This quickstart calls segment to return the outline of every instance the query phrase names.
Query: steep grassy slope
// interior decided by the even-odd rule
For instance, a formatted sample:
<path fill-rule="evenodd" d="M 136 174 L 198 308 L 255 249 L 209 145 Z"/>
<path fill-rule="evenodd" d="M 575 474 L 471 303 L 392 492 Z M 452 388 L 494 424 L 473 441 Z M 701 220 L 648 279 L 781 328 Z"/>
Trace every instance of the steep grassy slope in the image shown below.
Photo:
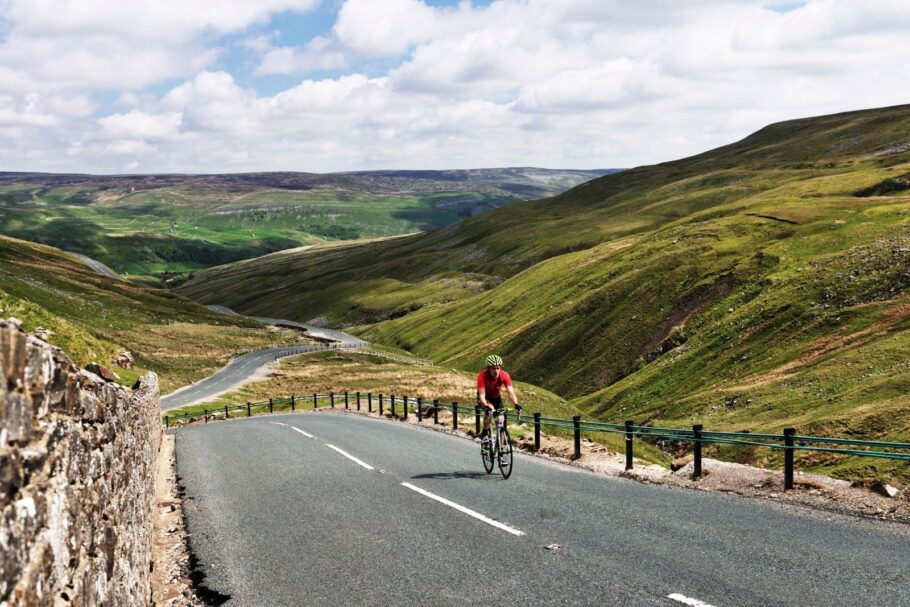
<path fill-rule="evenodd" d="M 175 280 L 193 270 L 253 257 L 296 246 L 330 241 L 394 235 L 438 228 L 476 213 L 520 201 L 557 193 L 606 172 L 518 168 L 463 171 L 387 171 L 339 174 L 269 173 L 226 175 L 137 175 L 109 176 L 0 173 L 0 233 L 95 257 L 136 282 Z"/>
<path fill-rule="evenodd" d="M 475 282 L 481 275 L 494 282 L 510 277 L 542 260 L 573 251 L 582 250 L 632 234 L 644 233 L 682 219 L 694 220 L 705 213 L 743 213 L 765 193 L 775 206 L 778 196 L 786 197 L 788 187 L 809 180 L 822 185 L 827 178 L 846 179 L 845 194 L 852 200 L 852 181 L 858 188 L 893 174 L 886 169 L 900 162 L 903 154 L 870 155 L 910 138 L 905 132 L 910 109 L 901 107 L 795 121 L 766 128 L 740 142 L 687 159 L 648 167 L 640 167 L 591 181 L 554 198 L 519 204 L 487 213 L 431 233 L 379 243 L 358 244 L 335 248 L 327 253 L 319 249 L 268 259 L 266 263 L 246 263 L 200 272 L 181 291 L 204 302 L 224 301 L 239 309 L 277 307 L 304 319 L 322 315 L 339 322 L 361 322 L 372 318 L 359 314 L 357 296 L 370 290 L 359 283 L 378 279 L 398 281 L 405 290 L 428 280 L 426 291 L 440 275 L 454 279 L 465 273 L 464 282 Z M 234 288 L 252 279 L 271 297 L 260 297 L 256 290 Z M 825 192 L 798 192 L 796 202 L 826 196 Z M 388 314 L 402 311 L 394 307 L 410 300 L 405 297 L 384 307 Z M 287 302 L 287 297 L 296 300 L 293 308 Z"/>
<path fill-rule="evenodd" d="M 259 328 L 258 324 L 239 317 L 228 317 L 212 313 L 204 307 L 168 291 L 146 289 L 100 276 L 80 262 L 56 249 L 0 236 L 0 316 L 20 318 L 26 330 L 33 331 L 40 326 L 52 330 L 49 342 L 64 349 L 73 361 L 81 367 L 94 360 L 113 368 L 113 361 L 123 349 L 130 350 L 136 358 L 137 369 L 131 370 L 116 369 L 125 384 L 130 384 L 146 369 L 160 373 L 163 393 L 205 376 L 224 364 L 232 353 L 264 346 L 284 340 L 286 336 Z"/>
<path fill-rule="evenodd" d="M 403 347 L 447 365 L 475 369 L 489 350 L 503 353 L 516 376 L 567 397 L 593 417 L 611 421 L 629 419 L 687 426 L 697 420 L 717 429 L 777 430 L 791 424 L 806 432 L 910 440 L 910 373 L 905 358 L 910 336 L 910 105 L 788 122 L 770 126 L 740 142 L 689 159 L 631 170 L 590 182 L 557 197 L 498 210 L 427 235 L 336 250 L 325 256 L 314 252 L 214 271 L 186 286 L 187 294 L 265 313 L 271 305 L 299 318 L 321 315 L 341 321 L 375 320 L 381 311 L 394 318 L 363 330 L 370 339 Z M 865 460 L 837 462 L 814 455 L 809 461 L 838 468 L 844 475 L 861 475 Z M 437 285 L 442 276 L 479 285 L 480 292 L 444 293 Z M 377 295 L 371 290 L 381 283 L 384 303 L 366 315 L 358 302 Z M 770 455 L 746 450 L 733 455 L 750 462 Z M 256 276 L 267 286 L 267 298 L 253 293 Z"/>

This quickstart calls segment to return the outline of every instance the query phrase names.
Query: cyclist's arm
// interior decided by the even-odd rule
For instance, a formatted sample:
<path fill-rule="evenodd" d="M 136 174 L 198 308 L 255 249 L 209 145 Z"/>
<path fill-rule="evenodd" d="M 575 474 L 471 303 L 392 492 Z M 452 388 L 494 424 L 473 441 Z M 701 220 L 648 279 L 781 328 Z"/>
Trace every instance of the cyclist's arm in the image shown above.
<path fill-rule="evenodd" d="M 480 405 L 488 409 L 493 409 L 492 405 L 487 402 L 485 398 L 484 391 L 479 389 L 478 388 L 477 395 L 477 400 Z"/>
<path fill-rule="evenodd" d="M 510 399 L 513 405 L 518 406 L 519 404 L 518 400 L 512 385 L 508 385 L 507 387 L 507 391 Z"/>

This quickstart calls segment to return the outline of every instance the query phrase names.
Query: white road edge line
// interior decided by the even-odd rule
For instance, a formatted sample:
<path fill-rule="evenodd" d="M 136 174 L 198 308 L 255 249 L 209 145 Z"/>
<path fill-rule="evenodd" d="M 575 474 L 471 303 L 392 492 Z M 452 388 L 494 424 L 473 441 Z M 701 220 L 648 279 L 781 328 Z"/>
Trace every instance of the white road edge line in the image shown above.
<path fill-rule="evenodd" d="M 286 426 L 288 425 L 280 422 L 268 422 L 268 423 L 281 426 Z"/>
<path fill-rule="evenodd" d="M 517 536 L 524 536 L 524 532 L 505 524 L 498 522 L 475 511 L 465 507 L 406 482 L 400 483 L 406 487 L 425 496 L 451 507 L 490 525 Z"/>
<path fill-rule="evenodd" d="M 290 426 L 291 429 L 309 438 L 314 439 L 316 437 L 298 428 Z"/>
<path fill-rule="evenodd" d="M 693 607 L 714 607 L 698 599 L 690 598 L 680 594 L 675 593 L 671 594 L 666 597 L 674 600 Z"/>
<path fill-rule="evenodd" d="M 326 444 L 326 446 L 332 449 L 361 466 L 369 470 L 373 470 L 375 468 L 370 465 L 331 444 Z"/>

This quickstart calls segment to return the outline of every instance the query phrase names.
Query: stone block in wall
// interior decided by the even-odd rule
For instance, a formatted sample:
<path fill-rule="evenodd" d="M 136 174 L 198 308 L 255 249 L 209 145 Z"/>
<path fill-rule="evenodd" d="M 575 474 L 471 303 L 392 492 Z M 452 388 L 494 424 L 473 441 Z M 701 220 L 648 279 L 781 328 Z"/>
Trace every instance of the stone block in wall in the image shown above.
<path fill-rule="evenodd" d="M 0 358 L 0 367 L 8 384 L 24 380 L 24 376 L 26 356 L 26 345 L 27 341 L 26 334 L 19 329 L 17 325 L 10 323 L 2 323 L 0 327 L 0 350 L 3 354 Z"/>
<path fill-rule="evenodd" d="M 8 393 L 5 399 L 5 418 L 3 422 L 7 442 L 22 445 L 27 444 L 32 436 L 33 412 L 30 397 L 26 394 L 18 391 Z"/>

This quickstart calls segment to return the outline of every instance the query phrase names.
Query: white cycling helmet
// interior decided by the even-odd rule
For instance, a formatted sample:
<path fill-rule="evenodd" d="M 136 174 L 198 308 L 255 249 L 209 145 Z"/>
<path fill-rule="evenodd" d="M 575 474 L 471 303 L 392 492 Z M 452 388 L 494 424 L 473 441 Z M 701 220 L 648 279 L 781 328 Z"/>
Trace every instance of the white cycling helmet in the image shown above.
<path fill-rule="evenodd" d="M 501 357 L 492 353 L 491 355 L 487 356 L 486 361 L 486 366 L 490 367 L 491 366 L 500 366 L 504 363 Z"/>

